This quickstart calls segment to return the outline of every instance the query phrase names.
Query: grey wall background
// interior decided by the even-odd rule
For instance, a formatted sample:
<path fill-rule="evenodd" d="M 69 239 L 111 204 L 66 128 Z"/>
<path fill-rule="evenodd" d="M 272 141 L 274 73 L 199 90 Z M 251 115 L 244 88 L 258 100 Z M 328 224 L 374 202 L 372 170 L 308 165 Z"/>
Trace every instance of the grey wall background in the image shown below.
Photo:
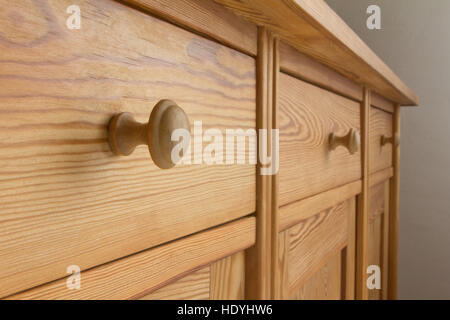
<path fill-rule="evenodd" d="M 421 99 L 420 108 L 402 108 L 401 174 L 400 200 L 399 299 L 450 299 L 450 169 L 450 65 L 450 0 L 445 0 L 325 0 L 347 23 L 378 55 Z M 368 30 L 366 23 L 367 18 L 366 9 L 371 3 L 381 7 L 381 30 Z"/>

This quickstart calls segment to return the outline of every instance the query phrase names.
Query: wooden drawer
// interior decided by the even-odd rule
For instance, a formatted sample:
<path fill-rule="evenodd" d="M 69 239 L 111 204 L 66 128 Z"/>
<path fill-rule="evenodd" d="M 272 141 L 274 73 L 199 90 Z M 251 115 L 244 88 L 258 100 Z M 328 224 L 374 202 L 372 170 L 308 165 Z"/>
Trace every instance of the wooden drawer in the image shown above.
<path fill-rule="evenodd" d="M 392 114 L 374 107 L 370 107 L 370 127 L 369 131 L 370 139 L 370 149 L 369 153 L 370 159 L 370 172 L 373 173 L 392 166 L 392 153 L 393 147 L 392 143 L 385 144 L 383 147 L 381 144 L 381 138 L 383 135 L 388 138 L 392 138 L 393 126 Z"/>
<path fill-rule="evenodd" d="M 173 99 L 186 111 L 191 123 L 202 120 L 204 130 L 211 128 L 247 129 L 256 127 L 255 95 L 255 60 L 250 57 L 113 1 L 78 1 L 82 14 L 82 30 L 66 29 L 67 7 L 73 3 L 68 0 L 36 4 L 24 1 L 16 1 L 3 6 L 7 19 L 0 22 L 9 31 L 3 34 L 0 46 L 0 130 L 2 135 L 0 159 L 0 244 L 0 297 L 65 276 L 68 265 L 77 265 L 83 270 L 255 212 L 255 165 L 182 165 L 169 170 L 162 170 L 154 166 L 146 146 L 139 147 L 130 157 L 118 158 L 111 153 L 107 138 L 107 125 L 113 114 L 120 112 L 132 112 L 140 122 L 146 122 L 155 103 L 164 98 Z"/>
<path fill-rule="evenodd" d="M 360 150 L 352 155 L 345 147 L 339 147 L 331 152 L 329 148 L 329 136 L 331 132 L 339 136 L 345 136 L 352 129 L 360 130 L 360 104 L 285 74 L 281 73 L 279 83 L 279 108 L 278 117 L 280 133 L 280 169 L 279 173 L 280 185 L 280 204 L 283 205 L 361 179 L 361 155 Z"/>

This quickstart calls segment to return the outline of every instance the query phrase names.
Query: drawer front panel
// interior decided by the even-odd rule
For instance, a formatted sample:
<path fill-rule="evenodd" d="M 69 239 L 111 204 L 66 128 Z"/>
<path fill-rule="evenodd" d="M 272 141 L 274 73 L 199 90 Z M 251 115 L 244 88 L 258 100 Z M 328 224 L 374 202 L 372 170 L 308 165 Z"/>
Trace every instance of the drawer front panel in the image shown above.
<path fill-rule="evenodd" d="M 72 2 L 61 0 L 36 3 L 26 1 L 2 2 L 2 25 L 9 29 L 0 40 L 0 130 L 2 135 L 0 159 L 0 244 L 0 297 L 67 275 L 66 270 L 69 265 L 78 265 L 82 270 L 252 213 L 255 209 L 255 165 L 181 165 L 169 170 L 161 170 L 152 162 L 147 146 L 138 147 L 131 156 L 119 158 L 111 153 L 107 138 L 107 128 L 110 117 L 119 112 L 132 112 L 140 122 L 146 122 L 154 105 L 161 99 L 175 100 L 186 112 L 192 125 L 195 120 L 203 121 L 203 130 L 210 128 L 250 129 L 256 127 L 255 94 L 255 64 L 254 59 L 113 1 L 77 1 L 82 13 L 80 30 L 66 28 L 67 8 Z"/>
<path fill-rule="evenodd" d="M 279 88 L 279 113 L 280 143 L 280 204 L 282 205 L 361 179 L 361 155 L 360 150 L 352 155 L 345 147 L 339 147 L 331 152 L 329 148 L 329 133 L 334 133 L 338 136 L 345 136 L 351 128 L 360 131 L 360 104 L 284 74 L 281 74 Z"/>
<path fill-rule="evenodd" d="M 393 133 L 392 128 L 392 115 L 387 112 L 371 106 L 370 113 L 370 127 L 369 131 L 370 137 L 370 150 L 369 154 L 370 158 L 370 172 L 373 173 L 392 166 L 392 153 L 393 147 L 392 143 L 385 144 L 383 147 L 381 144 L 381 138 L 383 135 L 387 138 L 391 138 Z"/>

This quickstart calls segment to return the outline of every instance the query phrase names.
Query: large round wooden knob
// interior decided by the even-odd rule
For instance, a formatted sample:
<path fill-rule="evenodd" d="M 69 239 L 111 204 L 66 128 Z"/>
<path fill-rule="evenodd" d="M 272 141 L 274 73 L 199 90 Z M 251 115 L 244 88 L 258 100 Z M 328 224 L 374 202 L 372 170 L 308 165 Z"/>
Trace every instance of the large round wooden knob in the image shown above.
<path fill-rule="evenodd" d="M 172 154 L 173 147 L 180 141 L 172 141 L 172 133 L 178 129 L 184 129 L 188 134 L 190 131 L 190 125 L 189 120 L 185 112 L 174 102 L 170 100 L 161 100 L 152 110 L 148 123 L 140 123 L 136 121 L 131 113 L 123 113 L 117 114 L 110 120 L 109 127 L 109 142 L 112 150 L 116 155 L 127 156 L 131 154 L 138 145 L 148 145 L 149 151 L 154 162 L 157 166 L 163 169 L 168 169 L 174 167 L 178 161 L 173 159 Z M 181 159 L 184 155 L 182 149 L 178 159 Z"/>
<path fill-rule="evenodd" d="M 358 132 L 354 129 L 350 129 L 349 133 L 345 136 L 341 137 L 336 136 L 334 133 L 331 133 L 329 137 L 329 142 L 330 150 L 335 150 L 338 146 L 342 146 L 348 149 L 350 153 L 351 154 L 355 154 L 360 148 L 360 136 Z"/>
<path fill-rule="evenodd" d="M 395 147 L 398 147 L 400 144 L 400 137 L 397 133 L 395 136 L 391 137 L 387 137 L 384 135 L 381 136 L 381 145 L 382 147 L 386 145 L 387 144 L 391 144 Z"/>

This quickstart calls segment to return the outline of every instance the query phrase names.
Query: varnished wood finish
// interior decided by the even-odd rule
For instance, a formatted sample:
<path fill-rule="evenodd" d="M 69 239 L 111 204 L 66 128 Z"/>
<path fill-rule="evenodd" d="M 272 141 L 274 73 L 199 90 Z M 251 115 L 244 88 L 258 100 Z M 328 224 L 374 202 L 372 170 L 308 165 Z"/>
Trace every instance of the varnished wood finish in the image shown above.
<path fill-rule="evenodd" d="M 257 55 L 257 43 L 256 39 L 257 31 L 257 27 L 244 19 L 235 15 L 229 10 L 211 0 L 115 0 L 121 2 L 126 3 L 139 9 L 198 33 L 206 37 L 214 39 L 219 42 L 253 56 Z"/>
<path fill-rule="evenodd" d="M 65 26 L 67 17 L 66 8 L 73 3 L 69 0 L 34 3 L 22 0 L 1 4 L 6 16 L 20 15 L 21 19 L 0 21 L 8 30 L 0 42 L 0 130 L 2 134 L 0 165 L 1 196 L 0 225 L 0 297 L 65 276 L 67 266 L 77 264 L 83 270 L 255 212 L 255 165 L 183 165 L 164 172 L 150 162 L 147 147 L 138 147 L 130 158 L 118 158 L 109 151 L 107 132 L 108 121 L 117 112 L 132 112 L 140 122 L 146 121 L 153 106 L 162 98 L 171 98 L 182 106 L 191 121 L 202 120 L 204 128 L 254 129 L 256 124 L 255 95 L 255 60 L 250 57 L 115 2 L 103 0 L 77 2 L 83 13 L 82 30 L 68 30 Z"/>
<path fill-rule="evenodd" d="M 277 287 L 274 292 L 274 299 L 281 300 L 285 300 L 290 299 L 289 294 L 289 278 L 288 280 L 289 272 L 289 245 L 290 233 L 288 229 L 279 233 L 278 237 L 278 241 L 277 272 L 275 275 L 276 279 L 275 283 Z"/>
<path fill-rule="evenodd" d="M 289 285 L 291 293 L 326 263 L 330 257 L 339 252 L 346 246 L 348 239 L 348 220 L 351 210 L 348 201 L 333 208 L 325 210 L 289 229 L 290 236 L 289 253 Z"/>
<path fill-rule="evenodd" d="M 390 193 L 389 238 L 389 287 L 388 298 L 392 300 L 397 299 L 398 291 L 398 239 L 399 217 L 399 195 L 400 173 L 400 145 L 394 147 L 393 154 L 393 158 L 394 174 L 391 180 Z M 393 134 L 400 139 L 400 107 L 397 105 L 394 110 L 393 119 Z"/>
<path fill-rule="evenodd" d="M 394 171 L 393 167 L 391 167 L 377 172 L 370 175 L 369 183 L 370 187 L 372 187 L 380 183 L 390 179 L 392 176 L 393 178 Z"/>
<path fill-rule="evenodd" d="M 392 116 L 391 114 L 376 108 L 370 107 L 370 126 L 369 130 L 370 150 L 370 173 L 372 173 L 388 168 L 392 166 L 392 144 L 388 144 L 382 145 L 382 137 L 393 137 L 392 126 Z"/>
<path fill-rule="evenodd" d="M 142 297 L 196 270 L 206 266 L 212 262 L 223 258 L 252 246 L 255 242 L 255 218 L 249 217 L 197 234 L 118 260 L 103 265 L 86 271 L 81 271 L 81 290 L 67 290 L 66 285 L 66 279 L 61 279 L 9 297 L 7 299 L 126 299 Z"/>
<path fill-rule="evenodd" d="M 278 290 L 279 286 L 277 277 L 278 271 L 278 237 L 280 216 L 279 215 L 279 180 L 278 171 L 272 175 L 271 180 L 271 238 L 271 273 L 270 277 L 271 279 L 270 298 L 274 299 L 279 296 Z M 276 37 L 274 40 L 274 46 L 273 53 L 274 51 L 273 64 L 273 84 L 272 107 L 272 123 L 271 130 L 279 130 L 278 121 L 278 90 L 280 70 L 280 56 L 279 41 Z M 271 152 L 273 162 L 279 164 L 279 152 L 278 148 L 276 152 Z M 278 141 L 271 141 L 271 144 L 278 143 Z"/>
<path fill-rule="evenodd" d="M 398 136 L 393 136 L 389 137 L 385 135 L 383 135 L 382 134 L 380 143 L 382 147 L 389 144 L 396 146 L 399 146 L 400 144 L 400 137 Z"/>
<path fill-rule="evenodd" d="M 186 276 L 155 291 L 140 298 L 140 300 L 208 300 L 210 297 L 210 271 L 211 267 L 205 267 Z"/>
<path fill-rule="evenodd" d="M 342 285 L 341 278 L 342 257 L 340 252 L 339 252 L 330 258 L 326 264 L 322 267 L 299 288 L 293 293 L 291 298 L 295 300 L 341 300 L 341 289 Z"/>
<path fill-rule="evenodd" d="M 270 266 L 271 256 L 266 253 L 271 252 L 271 200 L 272 196 L 271 183 L 272 178 L 268 175 L 262 175 L 261 171 L 264 166 L 258 161 L 256 173 L 256 215 L 257 219 L 256 238 L 256 245 L 247 251 L 246 266 L 246 283 L 245 287 L 246 291 L 245 295 L 247 299 L 268 299 L 270 296 L 271 276 Z M 273 49 L 274 41 L 273 36 L 264 28 L 258 28 L 257 81 L 257 129 L 266 129 L 269 133 L 272 126 L 273 81 L 274 61 Z M 268 146 L 270 147 L 270 141 L 268 138 Z M 262 137 L 258 135 L 258 140 Z"/>
<path fill-rule="evenodd" d="M 362 101 L 362 95 L 363 91 L 361 86 L 350 80 L 327 66 L 322 64 L 292 47 L 284 42 L 280 42 L 280 54 L 281 70 L 286 73 L 334 92 L 358 101 Z"/>
<path fill-rule="evenodd" d="M 357 181 L 345 185 L 319 194 L 302 200 L 291 203 L 280 208 L 279 232 L 283 231 L 297 224 L 301 221 L 329 208 L 337 205 L 343 201 L 347 200 L 361 193 L 362 187 L 361 181 Z"/>
<path fill-rule="evenodd" d="M 82 30 L 66 28 L 68 1 L 0 1 L 0 115 L 0 205 L 0 298 L 14 299 L 397 299 L 398 240 L 400 105 L 418 105 L 417 97 L 357 36 L 322 0 L 81 0 L 76 3 L 82 11 Z M 263 175 L 264 164 L 207 165 L 192 156 L 193 164 L 164 163 L 176 142 L 169 141 L 170 130 L 180 127 L 190 128 L 201 119 L 204 131 L 192 130 L 191 152 L 210 144 L 197 141 L 207 129 L 268 130 L 267 149 L 274 168 L 279 162 L 280 174 Z M 177 124 L 168 117 L 148 117 L 160 99 L 173 101 L 186 112 Z M 369 290 L 366 286 L 368 264 L 381 266 L 382 290 Z M 66 285 L 69 264 L 81 267 L 81 290 L 69 290 Z M 280 128 L 280 155 L 279 159 L 271 135 L 271 130 Z M 234 158 L 249 158 L 248 150 Z"/>
<path fill-rule="evenodd" d="M 360 300 L 366 300 L 368 297 L 368 292 L 366 284 L 366 272 L 368 265 L 369 226 L 369 202 L 370 198 L 369 194 L 370 188 L 370 178 L 369 174 L 370 156 L 369 154 L 370 150 L 369 142 L 370 138 L 369 134 L 370 114 L 370 90 L 366 88 L 364 90 L 364 99 L 361 105 L 361 136 L 362 140 L 361 151 L 362 185 L 362 193 L 358 197 L 356 222 L 357 226 L 356 240 L 357 246 L 356 245 L 357 252 L 356 256 L 357 260 L 356 273 L 356 298 Z"/>
<path fill-rule="evenodd" d="M 341 299 L 346 300 L 355 300 L 355 284 L 356 250 L 356 197 L 349 198 L 349 203 L 351 210 L 348 219 L 348 238 L 347 245 L 341 252 L 341 262 L 342 266 L 341 281 Z"/>
<path fill-rule="evenodd" d="M 350 129 L 347 135 L 343 136 L 338 136 L 334 133 L 329 134 L 329 146 L 331 151 L 334 151 L 337 147 L 341 146 L 346 148 L 352 155 L 359 151 L 361 145 L 359 133 L 354 129 Z"/>
<path fill-rule="evenodd" d="M 371 92 L 371 105 L 384 111 L 388 112 L 392 114 L 394 112 L 395 104 L 382 96 L 374 92 Z"/>
<path fill-rule="evenodd" d="M 245 272 L 245 255 L 243 250 L 239 252 L 215 262 L 210 265 L 192 273 L 138 299 L 141 300 L 234 300 L 240 300 L 244 299 Z"/>
<path fill-rule="evenodd" d="M 307 299 L 317 297 L 339 299 L 351 299 L 354 293 L 355 233 L 355 199 L 353 198 L 302 220 L 296 225 L 284 231 L 279 234 L 278 279 L 278 299 L 295 299 L 302 298 Z M 336 267 L 339 272 L 334 273 L 324 279 L 323 273 L 329 263 L 333 264 L 338 263 Z M 323 295 L 328 289 L 332 290 L 327 294 Z M 323 292 L 319 296 L 314 293 Z"/>
<path fill-rule="evenodd" d="M 389 278 L 389 231 L 390 209 L 390 181 L 386 180 L 384 183 L 384 200 L 385 198 L 384 207 L 383 223 L 382 240 L 382 255 L 381 253 L 382 261 L 381 260 L 382 267 L 382 293 L 381 297 L 384 301 L 389 299 L 389 285 L 390 287 Z"/>
<path fill-rule="evenodd" d="M 369 265 L 375 265 L 381 268 L 381 289 L 371 289 L 370 288 L 368 298 L 374 300 L 386 299 L 388 290 L 388 242 L 389 220 L 389 181 L 386 180 L 372 187 L 371 186 L 369 212 Z"/>
<path fill-rule="evenodd" d="M 231 256 L 218 261 L 211 265 L 210 299 L 215 300 L 241 300 L 245 299 L 245 254 L 243 250 Z"/>
<path fill-rule="evenodd" d="M 234 10 L 238 14 L 259 25 L 265 26 L 295 48 L 338 71 L 359 84 L 370 88 L 393 101 L 403 105 L 418 105 L 418 98 L 356 34 L 323 0 L 285 0 L 281 1 L 265 0 L 214 0 Z"/>
<path fill-rule="evenodd" d="M 280 185 L 280 205 L 284 205 L 343 185 L 361 179 L 361 155 L 359 151 L 352 155 L 345 148 L 339 148 L 333 151 L 329 150 L 329 136 L 332 132 L 340 136 L 346 135 L 350 129 L 360 130 L 360 104 L 282 73 L 280 77 L 279 94 L 279 111 L 278 115 L 280 132 L 280 169 L 279 173 Z"/>
<path fill-rule="evenodd" d="M 135 120 L 132 114 L 128 113 L 121 113 L 116 115 L 111 119 L 108 127 L 109 143 L 112 150 L 115 154 L 122 156 L 127 156 L 131 154 L 138 145 L 147 145 L 153 161 L 160 169 L 169 169 L 173 167 L 182 159 L 186 151 L 182 149 L 178 154 L 179 159 L 174 159 L 172 154 L 173 150 L 180 141 L 172 140 L 172 135 L 178 130 L 182 130 L 186 133 L 182 139 L 186 139 L 185 144 L 190 145 L 190 122 L 185 112 L 175 102 L 165 99 L 158 102 L 151 112 L 148 123 L 140 123 Z"/>

